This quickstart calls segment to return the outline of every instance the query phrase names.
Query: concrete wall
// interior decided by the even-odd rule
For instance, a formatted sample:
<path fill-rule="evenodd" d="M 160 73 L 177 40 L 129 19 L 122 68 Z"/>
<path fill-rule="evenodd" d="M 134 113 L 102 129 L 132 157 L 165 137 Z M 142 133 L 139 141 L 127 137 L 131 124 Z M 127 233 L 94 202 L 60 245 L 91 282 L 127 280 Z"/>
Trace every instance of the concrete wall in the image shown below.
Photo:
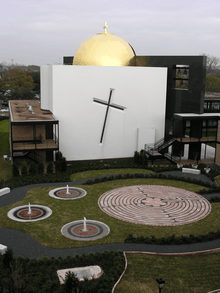
<path fill-rule="evenodd" d="M 41 80 L 41 92 L 46 98 L 41 99 L 41 108 L 47 110 L 51 110 L 49 111 L 53 112 L 53 81 L 52 65 L 45 65 L 41 66 L 40 78 Z"/>
<path fill-rule="evenodd" d="M 68 160 L 81 160 L 114 158 L 132 157 L 135 151 L 144 148 L 144 143 L 153 143 L 164 136 L 165 118 L 166 96 L 167 68 L 127 67 L 71 66 L 54 65 L 56 66 L 45 66 L 41 67 L 42 84 L 41 95 L 41 102 L 42 108 L 50 109 L 59 121 L 59 134 L 60 150 Z M 101 99 L 107 102 L 109 98 L 110 90 L 114 88 L 110 102 L 127 108 L 123 111 L 113 108 L 109 108 L 107 121 L 102 144 L 100 141 L 107 106 L 94 102 L 93 98 Z"/>

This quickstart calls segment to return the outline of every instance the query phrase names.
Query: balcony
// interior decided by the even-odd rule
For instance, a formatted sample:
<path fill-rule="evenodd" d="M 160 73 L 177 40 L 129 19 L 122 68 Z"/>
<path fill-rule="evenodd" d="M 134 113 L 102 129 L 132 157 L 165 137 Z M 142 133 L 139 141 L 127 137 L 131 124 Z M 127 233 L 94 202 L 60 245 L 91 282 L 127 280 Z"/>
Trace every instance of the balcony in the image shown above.
<path fill-rule="evenodd" d="M 176 141 L 184 143 L 203 142 L 203 143 L 208 142 L 216 142 L 216 136 L 210 136 L 206 137 L 203 137 L 199 138 L 191 137 L 175 138 Z"/>
<path fill-rule="evenodd" d="M 34 141 L 30 141 L 20 142 L 22 141 L 17 142 L 13 141 L 13 151 L 21 151 L 42 150 L 58 150 L 58 146 L 53 139 L 45 139 L 40 142 Z"/>

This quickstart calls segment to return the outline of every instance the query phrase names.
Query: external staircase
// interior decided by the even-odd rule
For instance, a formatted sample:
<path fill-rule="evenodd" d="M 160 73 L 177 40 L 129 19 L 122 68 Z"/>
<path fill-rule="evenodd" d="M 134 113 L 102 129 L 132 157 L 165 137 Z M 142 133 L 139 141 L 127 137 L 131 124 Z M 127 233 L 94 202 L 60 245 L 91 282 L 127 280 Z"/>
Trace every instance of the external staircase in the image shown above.
<path fill-rule="evenodd" d="M 176 157 L 173 157 L 170 153 L 166 152 L 167 148 L 172 145 L 175 141 L 176 140 L 172 138 L 170 139 L 165 141 L 164 137 L 152 145 L 149 145 L 145 144 L 145 151 L 147 155 L 148 155 L 151 160 L 161 158 L 161 156 L 164 157 L 170 161 L 176 163 Z"/>
<path fill-rule="evenodd" d="M 35 154 L 32 152 L 30 152 L 26 154 L 27 157 L 38 163 L 43 162 L 45 162 L 45 157 L 41 156 L 39 153 L 35 153 Z"/>

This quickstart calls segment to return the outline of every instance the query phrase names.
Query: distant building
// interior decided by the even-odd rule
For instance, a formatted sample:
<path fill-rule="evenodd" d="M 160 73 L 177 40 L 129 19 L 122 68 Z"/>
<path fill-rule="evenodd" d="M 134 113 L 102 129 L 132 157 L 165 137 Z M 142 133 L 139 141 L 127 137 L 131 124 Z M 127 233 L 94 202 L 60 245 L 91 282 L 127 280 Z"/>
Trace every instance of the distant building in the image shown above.
<path fill-rule="evenodd" d="M 35 160 L 44 162 L 54 160 L 54 152 L 59 150 L 58 132 L 59 130 L 58 121 L 50 111 L 46 110 L 41 110 L 40 106 L 39 101 L 35 100 L 13 100 L 9 102 L 10 118 L 10 141 L 11 155 L 12 159 L 16 157 L 26 155 Z"/>
<path fill-rule="evenodd" d="M 204 112 L 211 112 L 209 113 L 216 112 L 220 112 L 220 93 L 205 93 L 204 106 Z"/>

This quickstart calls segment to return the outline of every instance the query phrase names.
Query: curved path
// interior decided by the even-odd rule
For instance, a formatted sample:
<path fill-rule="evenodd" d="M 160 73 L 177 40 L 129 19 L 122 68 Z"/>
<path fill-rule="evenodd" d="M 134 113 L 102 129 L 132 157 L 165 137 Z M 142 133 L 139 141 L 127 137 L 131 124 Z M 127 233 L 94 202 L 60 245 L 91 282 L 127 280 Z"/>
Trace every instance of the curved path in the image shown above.
<path fill-rule="evenodd" d="M 120 243 L 97 245 L 78 248 L 62 249 L 55 249 L 46 247 L 42 245 L 29 235 L 19 231 L 5 228 L 0 228 L 0 244 L 5 245 L 13 250 L 15 256 L 20 256 L 34 258 L 40 258 L 44 256 L 51 257 L 51 256 L 58 257 L 64 257 L 68 255 L 82 254 L 82 253 L 86 254 L 91 252 L 114 251 L 120 250 L 128 252 L 143 252 L 161 254 L 168 254 L 197 253 L 212 250 L 216 251 L 220 250 L 220 239 L 208 242 L 180 245 L 160 245 Z M 81 180 L 72 182 L 58 183 L 45 183 L 25 186 L 13 189 L 10 193 L 0 197 L 0 208 L 24 199 L 28 190 L 33 188 L 47 186 L 61 186 L 82 184 L 89 179 Z M 187 177 L 191 177 L 197 179 L 211 182 L 205 175 L 196 175 L 187 174 Z M 171 174 L 177 176 L 183 177 L 181 172 L 177 171 L 170 172 L 165 172 L 165 174 Z M 220 194 L 208 194 L 204 196 L 208 199 L 213 196 L 220 196 Z"/>

